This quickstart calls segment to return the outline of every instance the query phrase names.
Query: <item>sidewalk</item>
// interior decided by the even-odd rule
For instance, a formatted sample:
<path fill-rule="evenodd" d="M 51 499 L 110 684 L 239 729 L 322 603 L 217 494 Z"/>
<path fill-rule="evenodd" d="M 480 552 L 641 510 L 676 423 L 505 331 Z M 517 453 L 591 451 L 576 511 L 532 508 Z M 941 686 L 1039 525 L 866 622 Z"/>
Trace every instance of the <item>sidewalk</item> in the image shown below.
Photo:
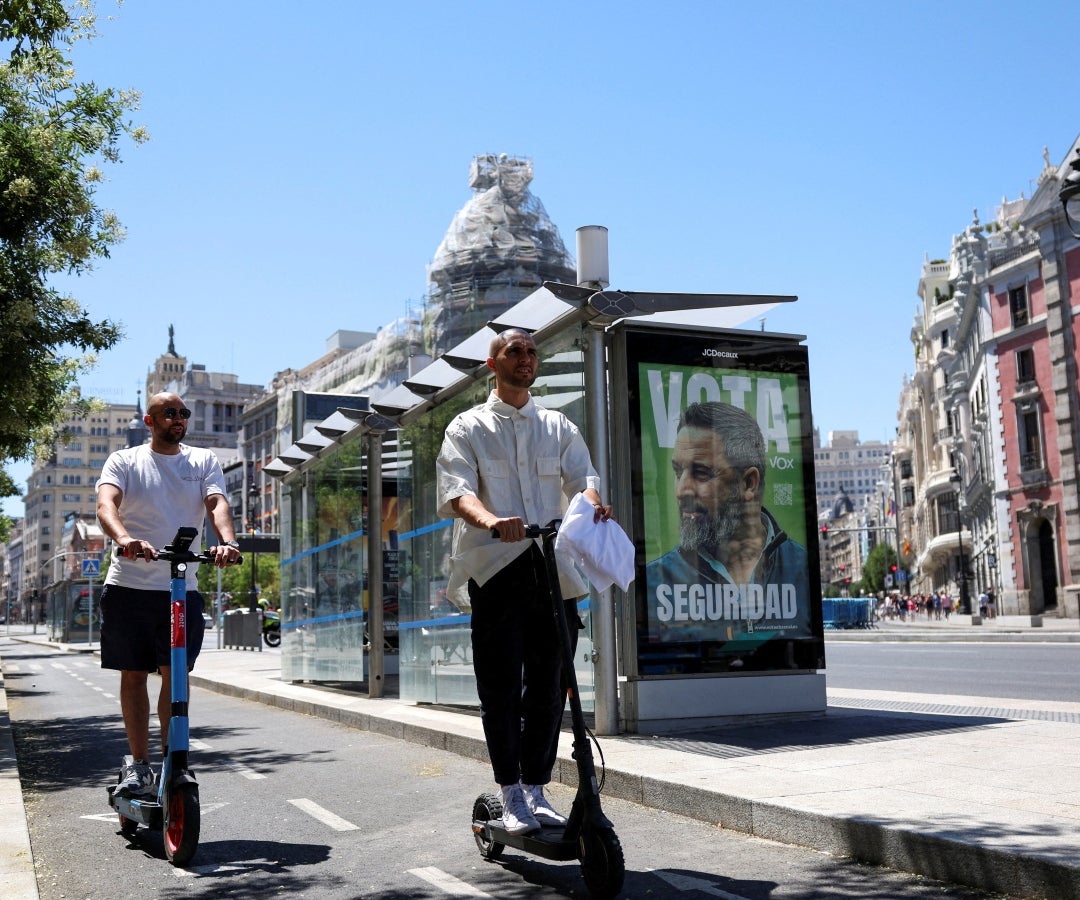
<path fill-rule="evenodd" d="M 626 735 L 600 738 L 606 769 L 605 794 L 699 819 L 732 830 L 858 859 L 946 881 L 1022 897 L 1080 898 L 1080 703 L 1029 702 L 1004 699 L 829 689 L 826 714 L 755 722 L 664 736 Z M 209 641 L 192 676 L 193 685 L 480 759 L 487 758 L 480 721 L 475 713 L 405 703 L 396 698 L 396 679 L 388 679 L 386 699 L 370 700 L 364 692 L 281 681 L 279 654 L 214 649 Z M 859 632 L 827 632 L 827 640 L 910 639 L 918 629 L 948 640 L 1033 640 L 1080 641 L 1077 624 L 1045 620 L 1042 628 L 1015 629 L 1007 624 L 890 623 Z M 18 893 L 13 876 L 33 879 L 31 855 L 8 830 L 16 820 L 26 834 L 16 773 L 7 764 L 11 737 L 5 717 L 0 718 L 0 809 L 0 896 L 36 898 L 36 893 Z M 554 779 L 571 785 L 577 783 L 569 733 L 565 733 Z"/>

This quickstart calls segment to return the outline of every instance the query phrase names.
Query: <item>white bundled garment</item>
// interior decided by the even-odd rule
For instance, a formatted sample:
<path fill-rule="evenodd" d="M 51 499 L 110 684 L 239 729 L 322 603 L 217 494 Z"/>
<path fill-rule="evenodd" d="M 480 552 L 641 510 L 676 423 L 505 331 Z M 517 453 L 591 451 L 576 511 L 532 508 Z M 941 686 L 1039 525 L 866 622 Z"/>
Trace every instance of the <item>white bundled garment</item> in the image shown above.
<path fill-rule="evenodd" d="M 613 520 L 594 522 L 595 508 L 581 493 L 577 493 L 570 502 L 555 541 L 556 552 L 566 554 L 581 567 L 595 590 L 602 591 L 615 583 L 625 592 L 634 578 L 634 545 L 619 524 Z"/>

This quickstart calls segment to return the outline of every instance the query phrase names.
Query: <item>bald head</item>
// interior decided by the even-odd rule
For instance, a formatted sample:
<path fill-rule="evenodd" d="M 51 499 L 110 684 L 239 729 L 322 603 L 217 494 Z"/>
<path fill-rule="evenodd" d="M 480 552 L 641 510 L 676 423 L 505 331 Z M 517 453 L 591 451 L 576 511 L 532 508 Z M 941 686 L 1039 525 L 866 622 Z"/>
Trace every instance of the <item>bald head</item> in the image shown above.
<path fill-rule="evenodd" d="M 491 341 L 489 348 L 489 358 L 493 359 L 497 358 L 500 350 L 516 338 L 524 338 L 535 347 L 534 340 L 529 332 L 519 328 L 511 328 L 497 334 Z"/>

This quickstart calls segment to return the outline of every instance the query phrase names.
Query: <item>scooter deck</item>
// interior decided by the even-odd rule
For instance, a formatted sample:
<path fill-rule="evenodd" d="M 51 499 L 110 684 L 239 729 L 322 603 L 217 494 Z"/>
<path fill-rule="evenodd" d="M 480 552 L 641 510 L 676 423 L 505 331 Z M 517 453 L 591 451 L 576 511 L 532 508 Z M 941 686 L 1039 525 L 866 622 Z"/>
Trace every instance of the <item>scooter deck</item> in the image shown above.
<path fill-rule="evenodd" d="M 115 785 L 108 788 L 109 805 L 120 815 L 127 819 L 155 830 L 161 830 L 163 822 L 163 808 L 156 798 L 145 798 L 118 796 L 114 793 Z"/>
<path fill-rule="evenodd" d="M 577 841 L 566 837 L 565 826 L 541 826 L 540 831 L 523 834 L 511 834 L 499 825 L 490 821 L 474 820 L 473 825 L 474 832 L 483 836 L 485 840 L 521 850 L 540 857 L 557 861 L 577 860 L 579 853 Z"/>

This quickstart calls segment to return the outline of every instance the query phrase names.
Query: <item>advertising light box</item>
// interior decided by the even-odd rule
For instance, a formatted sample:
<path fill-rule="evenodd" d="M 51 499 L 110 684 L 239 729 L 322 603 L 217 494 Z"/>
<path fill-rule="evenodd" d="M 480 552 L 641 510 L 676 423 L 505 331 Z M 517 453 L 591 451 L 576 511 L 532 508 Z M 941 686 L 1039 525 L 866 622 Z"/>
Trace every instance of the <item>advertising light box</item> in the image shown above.
<path fill-rule="evenodd" d="M 804 671 L 824 668 L 808 362 L 807 350 L 796 337 L 755 332 L 687 330 L 663 326 L 626 324 L 613 331 L 614 384 L 625 374 L 626 391 L 615 389 L 616 420 L 627 424 L 629 442 L 615 441 L 624 458 L 617 459 L 616 471 L 629 471 L 633 538 L 636 546 L 636 578 L 631 591 L 634 628 L 622 632 L 636 643 L 637 677 Z"/>

